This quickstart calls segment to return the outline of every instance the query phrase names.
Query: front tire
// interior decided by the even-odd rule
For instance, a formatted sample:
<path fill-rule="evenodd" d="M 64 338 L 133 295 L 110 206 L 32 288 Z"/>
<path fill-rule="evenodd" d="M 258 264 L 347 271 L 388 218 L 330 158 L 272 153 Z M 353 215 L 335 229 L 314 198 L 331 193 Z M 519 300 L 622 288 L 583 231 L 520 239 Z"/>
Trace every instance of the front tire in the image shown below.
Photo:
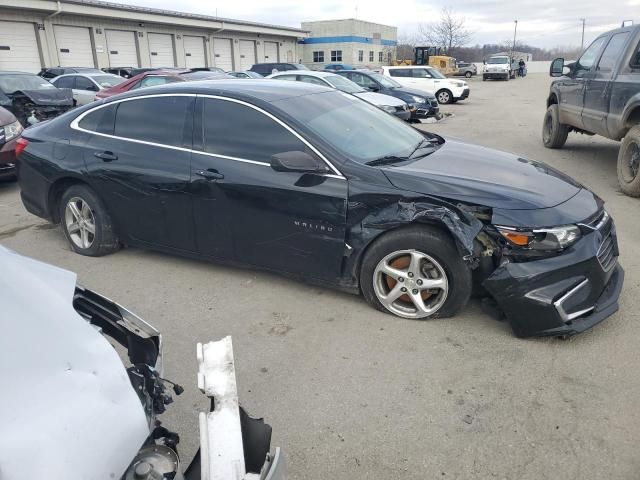
<path fill-rule="evenodd" d="M 620 145 L 617 162 L 617 173 L 619 184 L 621 189 L 626 195 L 634 197 L 640 197 L 640 125 L 636 125 L 629 130 Z"/>
<path fill-rule="evenodd" d="M 452 103 L 453 99 L 453 95 L 452 92 L 446 89 L 442 89 L 436 93 L 436 97 L 440 105 L 441 104 L 448 104 Z"/>
<path fill-rule="evenodd" d="M 66 237 L 72 249 L 81 255 L 99 257 L 119 250 L 119 243 L 110 217 L 102 202 L 94 191 L 90 187 L 83 185 L 72 185 L 63 193 L 59 206 L 59 214 L 62 227 Z"/>
<path fill-rule="evenodd" d="M 468 79 L 472 77 L 472 72 L 467 71 L 464 76 Z"/>
<path fill-rule="evenodd" d="M 370 247 L 363 260 L 360 275 L 361 290 L 367 302 L 378 310 L 408 319 L 442 318 L 452 316 L 461 310 L 467 304 L 472 288 L 472 280 L 471 271 L 462 259 L 450 237 L 437 229 L 424 226 L 413 226 L 385 234 Z"/>
<path fill-rule="evenodd" d="M 543 142 L 545 147 L 555 149 L 563 147 L 567 139 L 570 126 L 560 123 L 559 114 L 559 108 L 557 104 L 552 104 L 548 108 L 544 118 L 542 132 Z"/>

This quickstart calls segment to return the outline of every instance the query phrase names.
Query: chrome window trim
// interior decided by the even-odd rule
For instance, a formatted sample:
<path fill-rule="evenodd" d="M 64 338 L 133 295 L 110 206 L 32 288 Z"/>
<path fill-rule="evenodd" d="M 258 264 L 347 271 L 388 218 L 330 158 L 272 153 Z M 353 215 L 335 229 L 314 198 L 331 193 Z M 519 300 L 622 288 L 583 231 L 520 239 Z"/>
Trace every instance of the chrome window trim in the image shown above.
<path fill-rule="evenodd" d="M 87 133 L 104 137 L 136 143 L 192 153 L 258 165 L 265 166 L 270 166 L 270 163 L 243 158 L 228 156 L 201 151 L 188 148 L 174 146 L 102 133 L 93 131 L 80 127 L 79 124 L 86 116 L 98 110 L 114 104 L 143 99 L 163 97 L 192 97 L 209 98 L 241 104 L 253 109 L 272 119 L 291 133 L 302 142 L 320 158 L 330 169 L 334 173 L 324 174 L 325 177 L 342 179 L 347 180 L 338 169 L 330 162 L 326 158 L 323 154 L 301 135 L 288 125 L 270 113 L 250 103 L 233 98 L 215 95 L 188 93 L 164 93 L 160 94 L 153 94 L 130 97 L 102 104 L 83 112 L 70 123 L 70 128 Z"/>

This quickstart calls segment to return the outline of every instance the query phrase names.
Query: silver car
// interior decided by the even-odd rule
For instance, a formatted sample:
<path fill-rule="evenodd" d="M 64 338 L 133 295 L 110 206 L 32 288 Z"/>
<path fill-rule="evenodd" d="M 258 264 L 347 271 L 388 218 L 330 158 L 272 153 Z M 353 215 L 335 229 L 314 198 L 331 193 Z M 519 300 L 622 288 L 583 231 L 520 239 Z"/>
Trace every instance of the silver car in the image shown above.
<path fill-rule="evenodd" d="M 58 88 L 71 88 L 76 105 L 84 105 L 93 102 L 97 93 L 101 90 L 107 89 L 128 80 L 117 75 L 101 72 L 89 72 L 87 73 L 78 73 L 61 75 L 51 80 L 51 83 Z"/>

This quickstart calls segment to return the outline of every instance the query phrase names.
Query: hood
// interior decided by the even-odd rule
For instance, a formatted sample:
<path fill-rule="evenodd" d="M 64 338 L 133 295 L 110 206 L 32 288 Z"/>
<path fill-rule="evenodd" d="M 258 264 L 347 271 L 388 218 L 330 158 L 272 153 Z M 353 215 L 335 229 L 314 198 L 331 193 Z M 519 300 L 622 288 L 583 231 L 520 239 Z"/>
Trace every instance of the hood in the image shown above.
<path fill-rule="evenodd" d="M 566 201 L 577 194 L 583 188 L 569 177 L 547 165 L 519 157 L 515 155 L 454 140 L 446 140 L 438 150 L 431 154 L 406 165 L 385 167 L 383 171 L 393 185 L 398 188 L 423 194 L 440 196 L 450 199 L 503 209 L 533 209 L 548 208 Z"/>
<path fill-rule="evenodd" d="M 397 87 L 392 89 L 393 91 L 401 93 L 429 98 L 435 98 L 434 93 L 427 90 L 417 89 L 413 88 Z"/>
<path fill-rule="evenodd" d="M 15 122 L 16 120 L 15 116 L 9 111 L 7 109 L 0 107 L 0 127 L 3 126 L 10 124 Z"/>
<path fill-rule="evenodd" d="M 0 449 L 0 475 L 3 480 L 83 478 L 88 480 L 120 479 L 150 432 L 143 407 L 131 384 L 125 368 L 116 351 L 95 327 L 77 313 L 72 304 L 76 283 L 76 274 L 19 255 L 0 246 L 0 264 L 2 268 L 0 279 L 0 302 L 2 306 L 3 330 L 0 340 L 0 350 L 5 354 L 0 365 L 0 375 L 6 387 L 2 395 Z"/>
<path fill-rule="evenodd" d="M 382 105 L 398 107 L 407 104 L 404 101 L 392 96 L 373 92 L 362 92 L 356 93 L 354 95 L 374 105 Z"/>
<path fill-rule="evenodd" d="M 71 89 L 65 88 L 46 88 L 48 89 L 28 90 L 20 90 L 10 95 L 14 97 L 21 94 L 27 97 L 36 105 L 49 106 L 73 106 L 73 94 Z"/>

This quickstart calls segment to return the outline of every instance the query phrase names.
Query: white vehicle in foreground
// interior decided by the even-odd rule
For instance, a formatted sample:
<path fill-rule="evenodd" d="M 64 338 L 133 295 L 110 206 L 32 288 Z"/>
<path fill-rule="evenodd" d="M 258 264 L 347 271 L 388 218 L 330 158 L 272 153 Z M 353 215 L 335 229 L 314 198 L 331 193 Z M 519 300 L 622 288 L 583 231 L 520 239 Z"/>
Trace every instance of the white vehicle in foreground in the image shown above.
<path fill-rule="evenodd" d="M 408 121 L 411 115 L 408 104 L 402 100 L 392 96 L 369 91 L 352 81 L 342 76 L 331 72 L 319 71 L 287 71 L 285 72 L 279 72 L 268 76 L 269 79 L 297 81 L 320 85 L 331 88 L 353 95 L 403 120 Z"/>
<path fill-rule="evenodd" d="M 437 99 L 440 104 L 449 104 L 468 98 L 470 94 L 470 89 L 467 82 L 461 80 L 449 78 L 433 67 L 415 65 L 417 66 L 382 66 L 383 75 L 390 76 L 403 86 L 415 88 L 434 93 Z"/>
<path fill-rule="evenodd" d="M 494 55 L 489 58 L 483 68 L 483 81 L 490 79 L 497 79 L 508 80 L 515 77 L 515 73 L 512 68 L 510 57 L 506 55 Z"/>
<path fill-rule="evenodd" d="M 5 480 L 45 479 L 124 480 L 218 480 L 285 480 L 286 470 L 279 448 L 270 454 L 271 428 L 261 420 L 251 418 L 239 407 L 231 337 L 197 346 L 198 386 L 211 400 L 212 410 L 200 413 L 200 450 L 185 470 L 177 451 L 178 435 L 159 423 L 157 418 L 172 402 L 168 386 L 179 396 L 183 388 L 163 378 L 162 337 L 156 329 L 118 304 L 77 285 L 75 274 L 19 255 L 0 246 L 0 301 L 2 306 L 3 332 L 0 336 L 0 349 L 4 355 L 0 367 L 0 376 L 7 387 L 2 394 L 0 450 L 0 479 Z"/>

